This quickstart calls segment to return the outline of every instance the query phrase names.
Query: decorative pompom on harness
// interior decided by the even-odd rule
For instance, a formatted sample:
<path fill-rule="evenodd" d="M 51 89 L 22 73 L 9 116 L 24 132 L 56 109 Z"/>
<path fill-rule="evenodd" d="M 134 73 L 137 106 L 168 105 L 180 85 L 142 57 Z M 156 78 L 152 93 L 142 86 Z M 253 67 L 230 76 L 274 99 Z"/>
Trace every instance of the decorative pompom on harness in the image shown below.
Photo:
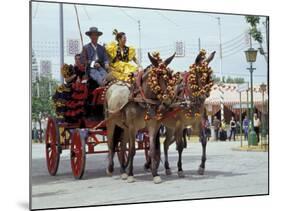
<path fill-rule="evenodd" d="M 163 62 L 161 62 L 158 67 L 153 66 L 148 74 L 148 86 L 155 95 L 160 104 L 161 104 L 166 101 L 172 102 L 175 98 L 176 94 L 176 85 L 182 80 L 181 78 L 181 74 L 178 72 L 174 74 L 172 70 L 166 66 Z M 155 117 L 158 121 L 159 120 L 163 119 L 163 114 L 160 108 L 160 106 L 157 106 L 156 111 Z M 154 117 L 151 114 L 151 109 L 149 107 L 148 109 L 144 118 L 148 120 Z M 162 90 L 164 89 L 161 87 L 160 81 L 162 81 L 165 85 L 166 89 Z"/>
<path fill-rule="evenodd" d="M 152 69 L 148 75 L 148 85 L 149 87 L 156 96 L 159 101 L 164 101 L 170 99 L 170 100 L 174 99 L 175 95 L 175 85 L 179 83 L 180 79 L 180 73 L 172 74 L 172 71 L 163 64 L 160 64 L 159 67 L 152 67 Z M 166 90 L 162 90 L 160 83 L 161 78 L 167 86 Z"/>
<path fill-rule="evenodd" d="M 189 97 L 190 103 L 190 104 L 186 110 L 186 114 L 184 115 L 188 118 L 191 118 L 193 116 L 200 116 L 198 108 L 203 104 L 205 99 L 209 97 L 211 89 L 214 83 L 212 79 L 212 70 L 208 65 L 207 61 L 202 61 L 197 64 L 193 64 L 189 67 L 189 71 L 186 75 L 185 80 L 185 87 L 184 94 Z M 199 53 L 203 54 L 203 58 L 205 58 L 205 52 L 204 50 Z"/>
<path fill-rule="evenodd" d="M 191 65 L 188 77 L 188 83 L 190 87 L 191 95 L 191 96 L 195 97 L 202 96 L 204 95 L 208 97 L 211 90 L 211 88 L 213 85 L 213 81 L 211 78 L 212 71 L 210 67 L 209 68 L 207 62 L 203 62 L 203 63 L 198 65 L 194 64 Z"/>

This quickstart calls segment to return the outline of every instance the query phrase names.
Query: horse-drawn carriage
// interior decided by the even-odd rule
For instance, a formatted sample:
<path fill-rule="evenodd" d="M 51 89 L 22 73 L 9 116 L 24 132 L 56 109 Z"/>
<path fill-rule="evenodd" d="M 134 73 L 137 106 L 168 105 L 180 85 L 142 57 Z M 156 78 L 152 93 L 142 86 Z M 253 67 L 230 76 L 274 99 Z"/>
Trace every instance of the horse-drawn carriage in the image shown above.
<path fill-rule="evenodd" d="M 87 110 L 97 111 L 93 113 L 88 113 L 78 118 L 77 121 L 72 121 L 72 122 L 60 119 L 56 117 L 49 117 L 48 120 L 45 139 L 46 147 L 46 156 L 47 166 L 49 174 L 53 176 L 56 175 L 59 166 L 60 156 L 63 150 L 70 150 L 70 159 L 73 176 L 77 179 L 81 179 L 84 173 L 87 154 L 91 154 L 108 153 L 108 150 L 100 149 L 98 146 L 102 144 L 107 144 L 107 134 L 106 123 L 103 112 L 104 98 L 105 87 L 98 87 L 91 91 L 90 85 L 85 85 L 87 94 L 89 91 L 90 100 L 84 106 L 88 106 Z M 146 158 L 148 157 L 149 142 L 146 131 L 145 130 L 141 131 L 143 134 L 143 138 L 137 141 L 137 150 L 143 150 Z M 115 152 L 116 151 L 119 159 L 120 159 L 119 146 L 116 146 Z M 127 159 L 127 154 L 125 151 L 125 159 Z M 70 104 L 70 99 L 66 103 Z"/>
<path fill-rule="evenodd" d="M 62 150 L 70 148 L 70 157 L 73 176 L 78 179 L 82 178 L 85 168 L 86 154 L 103 153 L 108 153 L 108 166 L 106 170 L 107 174 L 111 175 L 114 168 L 113 158 L 116 151 L 119 158 L 121 177 L 133 183 L 133 161 L 136 150 L 144 150 L 146 160 L 145 168 L 150 168 L 155 183 L 160 183 L 161 179 L 157 172 L 160 160 L 160 154 L 159 129 L 162 124 L 167 127 L 168 131 L 164 145 L 166 175 L 170 173 L 167 151 L 171 143 L 176 142 L 179 154 L 178 171 L 179 176 L 183 175 L 181 157 L 183 148 L 182 137 L 184 127 L 192 121 L 199 123 L 200 131 L 199 137 L 202 145 L 202 155 L 199 173 L 204 174 L 206 155 L 206 146 L 207 142 L 204 125 L 206 118 L 204 102 L 209 95 L 213 82 L 211 78 L 212 71 L 208 64 L 214 58 L 215 51 L 207 58 L 205 57 L 206 51 L 199 53 L 194 64 L 190 66 L 189 72 L 183 74 L 174 72 L 167 67 L 175 55 L 163 60 L 155 59 L 148 54 L 151 64 L 135 78 L 132 86 L 124 82 L 113 82 L 109 86 L 92 89 L 79 81 L 71 87 L 78 93 L 73 93 L 72 97 L 77 98 L 78 102 L 57 103 L 70 105 L 70 107 L 81 106 L 86 106 L 89 111 L 96 111 L 93 116 L 88 112 L 81 113 L 82 109 L 78 109 L 78 117 L 75 122 L 68 118 L 61 120 L 53 117 L 49 117 L 46 133 L 46 154 L 48 170 L 51 175 L 56 175 Z M 82 95 L 89 95 L 86 105 L 78 101 Z M 98 150 L 97 145 L 108 143 L 108 150 Z M 136 136 L 137 132 L 142 132 L 144 138 L 136 143 Z M 76 111 L 63 111 L 71 116 Z M 107 116 L 101 115 L 103 111 L 99 108 L 105 109 Z M 116 135 L 116 127 L 123 131 Z"/>

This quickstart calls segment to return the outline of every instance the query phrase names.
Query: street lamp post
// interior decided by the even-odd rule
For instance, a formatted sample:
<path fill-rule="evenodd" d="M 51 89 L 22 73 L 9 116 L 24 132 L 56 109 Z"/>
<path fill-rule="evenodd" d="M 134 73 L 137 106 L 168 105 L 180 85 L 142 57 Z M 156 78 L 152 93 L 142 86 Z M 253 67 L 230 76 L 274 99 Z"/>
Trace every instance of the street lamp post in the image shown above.
<path fill-rule="evenodd" d="M 250 116 L 251 122 L 250 126 L 249 141 L 249 145 L 257 145 L 257 138 L 256 134 L 254 130 L 254 124 L 253 126 L 254 121 L 253 114 L 253 71 L 257 68 L 253 68 L 253 64 L 256 60 L 257 52 L 258 51 L 251 47 L 246 51 L 245 52 L 247 62 L 251 63 L 249 68 L 247 68 L 250 72 L 250 82 L 251 90 L 250 88 L 251 94 L 251 107 Z"/>
<path fill-rule="evenodd" d="M 222 65 L 222 41 L 221 36 L 222 38 L 221 33 L 221 19 L 220 17 L 216 17 L 218 21 L 219 37 L 219 47 L 220 55 L 219 53 L 220 61 L 220 81 L 222 85 L 223 82 Z M 223 94 L 221 90 L 220 95 L 220 101 L 221 117 L 221 122 L 225 121 L 224 120 L 224 103 Z"/>
<path fill-rule="evenodd" d="M 250 119 L 249 116 L 250 116 L 249 111 L 249 81 L 248 83 L 248 88 L 246 92 L 247 94 L 247 118 Z"/>
<path fill-rule="evenodd" d="M 59 33 L 60 40 L 59 38 L 60 42 L 60 67 L 62 67 L 64 63 L 64 29 L 63 22 L 64 24 L 63 19 L 63 3 L 59 3 L 59 31 L 60 35 Z M 62 73 L 60 79 L 61 83 L 64 83 L 64 79 L 62 75 Z"/>
<path fill-rule="evenodd" d="M 262 137 L 265 138 L 266 136 L 266 132 L 265 123 L 264 125 L 265 121 L 265 111 L 264 106 L 265 108 L 264 101 L 264 93 L 265 93 L 267 89 L 267 85 L 263 83 L 260 86 L 260 90 L 262 93 L 262 116 L 261 121 L 262 125 L 261 123 L 262 129 Z"/>

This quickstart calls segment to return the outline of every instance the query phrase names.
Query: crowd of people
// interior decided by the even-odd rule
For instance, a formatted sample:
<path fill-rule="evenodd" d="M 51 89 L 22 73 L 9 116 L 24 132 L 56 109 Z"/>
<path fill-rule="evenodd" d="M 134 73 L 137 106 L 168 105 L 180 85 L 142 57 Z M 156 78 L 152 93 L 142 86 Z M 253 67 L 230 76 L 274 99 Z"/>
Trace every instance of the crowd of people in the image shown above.
<path fill-rule="evenodd" d="M 236 121 L 234 116 L 232 116 L 230 121 L 229 124 L 229 132 L 227 133 L 226 127 L 226 123 L 225 121 L 221 121 L 216 117 L 218 116 L 214 116 L 213 120 L 212 125 L 214 128 L 215 140 L 227 141 L 227 138 L 230 142 L 231 140 L 236 141 L 236 134 L 240 132 L 240 128 L 242 127 L 242 131 L 244 138 L 244 140 L 248 140 L 249 129 L 250 127 L 251 122 L 247 116 L 246 115 L 242 121 L 242 125 L 239 121 Z M 261 122 L 256 112 L 254 115 L 253 124 L 253 128 L 257 136 L 257 143 L 259 143 L 260 139 L 260 132 Z"/>

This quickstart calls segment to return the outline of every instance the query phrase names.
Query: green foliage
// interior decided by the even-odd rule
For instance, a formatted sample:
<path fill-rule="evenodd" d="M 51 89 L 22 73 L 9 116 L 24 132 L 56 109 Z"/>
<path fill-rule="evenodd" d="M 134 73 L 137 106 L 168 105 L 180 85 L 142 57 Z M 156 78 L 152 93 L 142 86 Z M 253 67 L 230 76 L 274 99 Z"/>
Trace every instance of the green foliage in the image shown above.
<path fill-rule="evenodd" d="M 260 22 L 260 17 L 258 16 L 246 16 L 245 19 L 246 17 L 246 22 L 250 24 L 251 28 L 250 29 L 250 36 L 254 38 L 253 39 L 259 43 L 262 43 L 263 41 L 263 37 L 261 31 L 258 30 L 257 27 Z"/>
<path fill-rule="evenodd" d="M 219 83 L 220 82 L 220 78 L 215 75 L 213 75 L 212 78 L 213 79 L 215 83 Z"/>
<path fill-rule="evenodd" d="M 52 100 L 52 96 L 54 93 L 58 83 L 54 80 L 47 77 L 41 77 L 40 79 L 33 83 L 32 84 L 32 120 L 36 121 L 40 121 L 43 118 L 49 115 L 54 115 L 54 108 Z"/>
<path fill-rule="evenodd" d="M 222 82 L 225 83 L 226 81 L 225 80 L 225 76 L 222 77 Z"/>
<path fill-rule="evenodd" d="M 258 30 L 256 29 L 258 28 L 251 28 L 250 30 L 250 34 L 254 39 L 256 41 L 259 43 L 262 43 L 263 41 L 262 33 Z"/>
<path fill-rule="evenodd" d="M 229 77 L 226 79 L 226 83 L 233 83 L 240 84 L 245 83 L 245 82 L 244 78 L 238 77 L 235 78 Z"/>
<path fill-rule="evenodd" d="M 240 77 L 233 77 L 235 78 L 228 76 L 226 79 L 225 76 L 222 77 L 222 82 L 225 83 L 233 83 L 238 84 L 245 83 L 245 82 L 244 78 Z M 212 77 L 215 83 L 219 83 L 221 81 L 220 78 L 215 75 L 212 76 Z"/>
<path fill-rule="evenodd" d="M 259 25 L 260 17 L 258 16 L 247 16 L 245 17 L 247 22 L 248 23 L 252 26 L 250 27 L 256 27 L 257 25 L 258 23 Z"/>

